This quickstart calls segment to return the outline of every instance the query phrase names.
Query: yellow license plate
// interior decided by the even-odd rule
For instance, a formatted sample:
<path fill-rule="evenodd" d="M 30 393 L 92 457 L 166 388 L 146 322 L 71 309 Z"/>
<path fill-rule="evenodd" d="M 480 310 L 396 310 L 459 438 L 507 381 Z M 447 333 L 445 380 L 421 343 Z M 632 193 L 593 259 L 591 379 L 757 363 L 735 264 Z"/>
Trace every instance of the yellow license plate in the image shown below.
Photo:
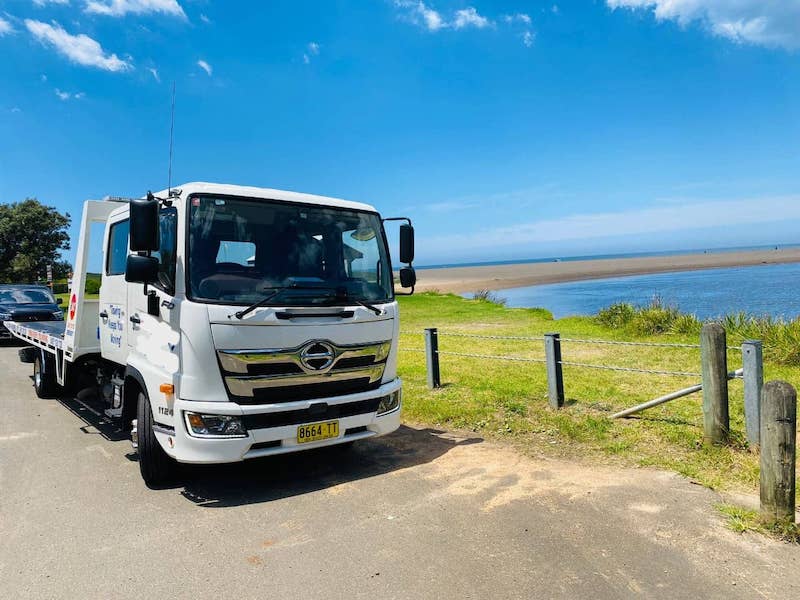
<path fill-rule="evenodd" d="M 297 430 L 297 443 L 305 443 L 323 440 L 338 437 L 339 433 L 339 422 L 338 421 L 331 421 L 299 426 Z"/>

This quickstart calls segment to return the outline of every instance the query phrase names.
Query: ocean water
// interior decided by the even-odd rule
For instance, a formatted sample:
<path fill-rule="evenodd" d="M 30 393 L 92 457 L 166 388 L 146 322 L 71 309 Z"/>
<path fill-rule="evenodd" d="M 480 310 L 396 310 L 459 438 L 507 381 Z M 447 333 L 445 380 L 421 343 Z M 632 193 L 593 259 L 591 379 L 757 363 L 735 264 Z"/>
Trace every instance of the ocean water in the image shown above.
<path fill-rule="evenodd" d="M 497 295 L 507 300 L 507 305 L 514 307 L 543 307 L 553 312 L 554 317 L 595 314 L 601 309 L 618 302 L 628 302 L 637 305 L 647 305 L 655 295 L 684 312 L 693 313 L 703 320 L 742 311 L 755 316 L 769 315 L 789 320 L 800 316 L 800 264 L 781 264 L 717 269 L 611 278 L 510 289 L 497 291 Z"/>

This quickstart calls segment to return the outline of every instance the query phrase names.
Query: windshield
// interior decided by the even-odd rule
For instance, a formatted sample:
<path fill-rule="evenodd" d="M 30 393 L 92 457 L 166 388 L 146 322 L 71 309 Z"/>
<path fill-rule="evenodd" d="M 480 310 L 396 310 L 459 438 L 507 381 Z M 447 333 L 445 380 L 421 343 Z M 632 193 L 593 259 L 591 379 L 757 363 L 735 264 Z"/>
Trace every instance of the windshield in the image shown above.
<path fill-rule="evenodd" d="M 26 304 L 37 303 L 43 303 L 52 304 L 56 302 L 51 294 L 46 290 L 34 289 L 15 289 L 13 290 L 0 290 L 0 303 Z"/>
<path fill-rule="evenodd" d="M 190 201 L 188 285 L 192 299 L 229 304 L 249 304 L 259 301 L 276 288 L 290 288 L 268 304 L 294 305 L 346 304 L 355 300 L 370 302 L 390 301 L 393 293 L 392 278 L 381 221 L 377 214 L 327 207 L 290 204 L 256 199 L 200 196 L 193 196 Z"/>

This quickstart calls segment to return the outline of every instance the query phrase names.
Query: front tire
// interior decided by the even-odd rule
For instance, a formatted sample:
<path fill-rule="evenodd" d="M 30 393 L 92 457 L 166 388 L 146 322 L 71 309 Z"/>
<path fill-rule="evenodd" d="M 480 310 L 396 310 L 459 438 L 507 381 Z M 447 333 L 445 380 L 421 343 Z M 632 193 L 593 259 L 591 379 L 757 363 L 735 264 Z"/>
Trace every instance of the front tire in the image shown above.
<path fill-rule="evenodd" d="M 151 406 L 148 398 L 145 393 L 140 391 L 138 395 L 137 406 L 137 430 L 140 473 L 146 485 L 151 489 L 161 487 L 170 482 L 173 476 L 175 464 L 172 458 L 168 456 L 156 438 L 153 428 L 153 420 Z"/>
<path fill-rule="evenodd" d="M 55 375 L 55 361 L 53 357 L 49 355 L 45 355 L 41 352 L 37 352 L 34 359 L 33 368 L 34 387 L 36 395 L 40 398 L 45 399 L 50 399 L 58 396 L 59 390 Z"/>

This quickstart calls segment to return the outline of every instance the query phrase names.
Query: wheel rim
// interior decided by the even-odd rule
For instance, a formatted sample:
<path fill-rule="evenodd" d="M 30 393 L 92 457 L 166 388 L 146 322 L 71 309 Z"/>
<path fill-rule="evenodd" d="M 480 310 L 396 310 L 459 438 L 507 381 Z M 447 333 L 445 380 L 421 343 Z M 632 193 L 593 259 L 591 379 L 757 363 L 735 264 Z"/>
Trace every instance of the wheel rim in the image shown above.
<path fill-rule="evenodd" d="M 41 387 L 41 378 L 42 380 L 40 361 L 37 359 L 34 363 L 34 382 L 36 387 L 39 388 Z"/>

